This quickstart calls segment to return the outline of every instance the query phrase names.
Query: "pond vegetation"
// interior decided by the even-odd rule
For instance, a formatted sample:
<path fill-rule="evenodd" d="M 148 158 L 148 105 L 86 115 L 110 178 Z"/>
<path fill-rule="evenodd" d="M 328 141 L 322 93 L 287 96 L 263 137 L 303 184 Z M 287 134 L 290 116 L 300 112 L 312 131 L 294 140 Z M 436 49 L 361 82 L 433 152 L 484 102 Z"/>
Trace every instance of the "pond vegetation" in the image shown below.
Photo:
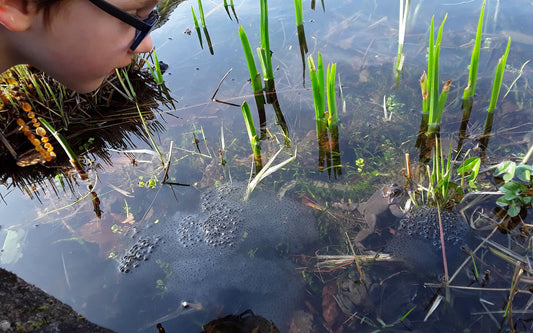
<path fill-rule="evenodd" d="M 293 4 L 262 0 L 258 6 L 244 2 L 197 2 L 198 11 L 178 10 L 160 30 L 158 52 L 134 59 L 128 70 L 117 70 L 96 93 L 82 95 L 74 93 L 33 69 L 20 65 L 1 75 L 1 115 L 2 199 L 10 208 L 13 187 L 42 202 L 34 216 L 13 217 L 13 222 L 2 222 L 1 263 L 31 277 L 30 256 L 46 245 L 62 262 L 60 275 L 69 286 L 35 280 L 82 309 L 92 288 L 70 289 L 88 267 L 96 267 L 99 301 L 88 302 L 87 316 L 120 331 L 141 328 L 154 332 L 157 322 L 166 328 L 201 327 L 213 315 L 243 321 L 249 315 L 232 300 L 257 305 L 267 318 L 270 313 L 281 331 L 330 332 L 428 330 L 531 331 L 531 226 L 532 190 L 530 72 L 520 54 L 527 54 L 528 39 L 511 32 L 527 43 L 511 42 L 511 37 L 485 32 L 499 9 L 489 0 L 445 13 L 400 0 L 398 25 L 389 23 L 382 4 L 366 2 L 355 10 L 353 1 L 341 4 L 322 1 L 322 11 L 296 0 Z M 182 47 L 198 50 L 184 69 L 169 48 L 164 34 L 184 17 L 195 27 L 198 39 L 181 36 Z M 56 236 L 29 236 L 29 224 L 43 224 L 62 231 Z M 87 262 L 84 269 L 65 262 L 64 251 Z M 225 246 L 229 236 L 236 245 L 206 256 L 212 245 Z M 252 222 L 247 230 L 228 222 L 241 221 L 244 213 Z M 261 74 L 257 68 L 251 46 L 256 39 Z M 286 308 L 268 296 L 293 295 L 284 301 Z M 140 315 L 125 322 L 117 319 L 130 311 Z M 191 286 L 203 282 L 203 287 L 180 290 L 180 282 Z M 102 300 L 108 300 L 113 308 L 97 309 Z M 299 222 L 287 228 L 282 215 Z M 184 297 L 193 307 L 178 304 L 175 297 Z M 319 245 L 293 228 L 313 234 Z M 316 236 L 303 221 L 316 222 Z M 133 274 L 117 276 L 117 265 Z M 216 26 L 221 29 L 210 37 L 206 28 Z M 295 15 L 296 27 L 282 23 Z M 435 38 L 435 18 L 442 18 Z M 132 288 L 141 288 L 130 303 Z M 160 59 L 171 62 L 167 73 Z M 197 275 L 207 277 L 210 282 L 194 280 Z M 203 50 L 202 32 L 210 50 Z M 355 37 L 368 44 L 354 46 Z M 266 280 L 274 281 L 269 295 Z M 224 234 L 234 227 L 236 237 Z M 105 294 L 112 288 L 115 301 Z M 285 295 L 282 283 L 292 288 Z M 446 29 L 451 24 L 460 34 Z M 331 63 L 324 67 L 323 54 Z"/>

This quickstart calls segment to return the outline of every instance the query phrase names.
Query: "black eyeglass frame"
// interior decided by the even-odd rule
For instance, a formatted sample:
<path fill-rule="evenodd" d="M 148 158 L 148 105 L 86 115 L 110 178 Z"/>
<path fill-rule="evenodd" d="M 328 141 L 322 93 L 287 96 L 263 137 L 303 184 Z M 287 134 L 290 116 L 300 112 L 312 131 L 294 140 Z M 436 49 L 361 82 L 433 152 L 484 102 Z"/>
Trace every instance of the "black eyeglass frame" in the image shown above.
<path fill-rule="evenodd" d="M 152 30 L 155 26 L 159 19 L 159 13 L 158 15 L 157 5 L 154 9 L 144 21 L 135 16 L 130 14 L 106 1 L 102 0 L 88 0 L 92 3 L 107 13 L 111 15 L 125 23 L 137 29 L 136 30 L 135 36 L 130 48 L 130 50 L 134 51 L 142 41 Z"/>

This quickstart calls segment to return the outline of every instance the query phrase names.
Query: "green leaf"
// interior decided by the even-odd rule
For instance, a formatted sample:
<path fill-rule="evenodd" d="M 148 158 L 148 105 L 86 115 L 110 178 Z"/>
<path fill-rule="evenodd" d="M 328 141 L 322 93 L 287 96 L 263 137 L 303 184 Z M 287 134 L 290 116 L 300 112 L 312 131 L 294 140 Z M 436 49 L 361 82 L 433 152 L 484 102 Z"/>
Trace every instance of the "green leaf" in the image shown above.
<path fill-rule="evenodd" d="M 528 183 L 531 182 L 531 174 L 533 171 L 533 167 L 529 165 L 518 165 L 515 170 L 515 176 L 520 180 Z"/>
<path fill-rule="evenodd" d="M 513 192 L 517 194 L 526 193 L 528 190 L 527 186 L 526 186 L 523 184 L 515 182 L 509 182 L 500 187 L 500 191 L 505 192 L 509 192 L 509 191 Z"/>
<path fill-rule="evenodd" d="M 520 196 L 515 192 L 513 191 L 509 191 L 505 193 L 503 197 L 507 200 L 510 201 L 514 200 L 515 199 Z"/>
<path fill-rule="evenodd" d="M 516 167 L 516 163 L 511 161 L 504 161 L 496 165 L 496 171 L 493 176 L 499 176 L 503 174 L 503 179 L 506 181 L 510 181 L 514 176 L 515 171 Z"/>
<path fill-rule="evenodd" d="M 518 215 L 520 212 L 521 208 L 520 206 L 512 205 L 511 205 L 507 211 L 507 213 L 510 217 L 514 217 Z"/>
<path fill-rule="evenodd" d="M 496 200 L 496 204 L 501 207 L 507 207 L 510 203 L 510 201 L 506 200 L 503 196 L 501 197 Z"/>
<path fill-rule="evenodd" d="M 468 179 L 469 183 L 473 181 L 477 178 L 479 171 L 481 163 L 481 159 L 478 157 L 471 157 L 473 158 L 469 158 L 462 163 L 462 165 L 458 168 L 457 173 L 462 175 L 468 172 L 472 172 Z"/>

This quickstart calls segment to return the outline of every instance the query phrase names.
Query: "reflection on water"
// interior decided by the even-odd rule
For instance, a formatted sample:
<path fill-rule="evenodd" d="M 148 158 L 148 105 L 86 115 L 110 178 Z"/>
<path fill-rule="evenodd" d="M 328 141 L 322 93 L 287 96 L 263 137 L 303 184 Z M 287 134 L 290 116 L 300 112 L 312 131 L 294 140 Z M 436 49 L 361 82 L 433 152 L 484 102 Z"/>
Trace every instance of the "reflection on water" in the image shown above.
<path fill-rule="evenodd" d="M 78 200 L 85 195 L 91 196 L 84 182 L 71 182 L 69 192 L 55 191 L 53 185 L 40 183 L 40 203 L 4 187 L 0 237 L 2 265 L 61 299 L 94 321 L 122 332 L 155 331 L 158 320 L 169 331 L 196 332 L 213 318 L 239 314 L 250 308 L 258 315 L 281 322 L 280 329 L 292 325 L 313 333 L 343 327 L 345 332 L 370 331 L 388 326 L 404 330 L 450 331 L 450 327 L 483 331 L 509 328 L 509 317 L 522 329 L 527 328 L 527 302 L 527 269 L 529 236 L 516 228 L 505 235 L 492 234 L 489 241 L 475 240 L 468 258 L 475 258 L 476 268 L 469 261 L 463 269 L 450 265 L 451 302 L 440 298 L 439 284 L 443 269 L 438 264 L 433 272 L 411 270 L 403 261 L 361 263 L 362 279 L 345 236 L 351 239 L 365 227 L 356 213 L 334 211 L 334 202 L 364 202 L 382 183 L 403 182 L 404 153 L 420 156 L 415 145 L 421 119 L 420 75 L 426 67 L 427 32 L 432 14 L 438 22 L 448 12 L 440 55 L 441 78 L 453 80 L 440 129 L 443 151 L 460 141 L 463 152 L 476 156 L 486 114 L 494 67 L 507 41 L 503 31 L 519 38 L 513 41 L 485 160 L 488 164 L 523 156 L 530 144 L 532 119 L 529 80 L 532 72 L 526 64 L 532 44 L 528 36 L 515 31 L 530 31 L 532 5 L 489 2 L 486 9 L 487 20 L 481 56 L 477 91 L 467 127 L 462 127 L 461 96 L 466 83 L 471 48 L 480 7 L 477 2 L 437 4 L 426 1 L 413 6 L 405 40 L 403 73 L 397 89 L 394 68 L 397 46 L 397 2 L 325 1 L 314 9 L 304 2 L 304 29 L 296 28 L 292 1 L 269 1 L 269 28 L 276 89 L 276 107 L 265 107 L 266 134 L 260 145 L 265 162 L 289 140 L 298 150 L 297 160 L 265 178 L 262 185 L 275 191 L 256 193 L 267 206 L 247 206 L 235 197 L 220 197 L 210 200 L 193 188 L 162 184 L 166 174 L 169 184 L 194 184 L 211 189 L 201 193 L 213 193 L 215 184 L 241 184 L 247 180 L 253 162 L 240 108 L 210 100 L 225 73 L 233 69 L 220 86 L 216 98 L 237 105 L 254 98 L 237 30 L 242 23 L 253 46 L 260 46 L 258 2 L 235 1 L 235 16 L 229 17 L 222 4 L 203 3 L 214 53 L 200 47 L 188 6 L 178 7 L 163 26 L 152 33 L 160 59 L 169 65 L 165 80 L 178 104 L 164 107 L 147 122 L 169 166 L 164 168 L 142 132 L 136 112 L 114 121 L 134 125 L 125 130 L 106 119 L 75 131 L 82 145 L 93 138 L 89 174 L 100 204 L 101 220 L 95 214 L 93 200 Z M 312 94 L 305 68 L 304 54 L 321 52 L 326 63 L 336 63 L 343 96 L 338 96 L 339 110 L 338 140 L 329 143 L 338 151 L 342 172 L 336 178 L 318 170 L 317 136 Z M 491 212 L 498 196 L 468 198 L 460 208 L 477 236 L 486 236 L 501 219 Z M 298 265 L 273 250 L 287 238 L 307 244 L 306 228 L 300 202 L 313 206 L 320 246 L 315 249 L 295 248 L 287 253 L 298 254 Z M 131 262 L 131 274 L 120 273 L 117 262 L 140 240 L 139 247 L 161 234 L 146 262 L 143 257 Z M 231 228 L 229 219 L 215 209 L 221 203 L 235 210 L 228 214 L 259 233 L 236 229 L 237 237 L 224 237 L 218 227 Z M 313 264 L 315 250 L 342 258 L 329 272 L 315 272 Z M 495 191 L 500 180 L 489 170 L 479 175 L 479 190 Z M 503 316 L 510 285 L 518 286 L 511 316 Z M 395 225 L 372 235 L 395 237 Z M 438 299 L 440 303 L 424 323 L 428 306 Z M 525 226 L 531 223 L 530 207 L 521 215 Z M 437 249 L 421 239 L 420 246 L 429 252 Z M 455 287 L 475 287 L 481 289 L 457 292 Z M 272 193 L 286 193 L 280 204 Z M 439 250 L 432 252 L 433 263 L 441 258 Z M 281 124 L 276 110 L 282 110 L 285 125 Z M 182 300 L 199 306 L 182 307 Z M 114 150 L 131 152 L 129 158 Z M 420 248 L 411 247 L 408 257 Z M 461 183 L 455 173 L 452 181 Z"/>

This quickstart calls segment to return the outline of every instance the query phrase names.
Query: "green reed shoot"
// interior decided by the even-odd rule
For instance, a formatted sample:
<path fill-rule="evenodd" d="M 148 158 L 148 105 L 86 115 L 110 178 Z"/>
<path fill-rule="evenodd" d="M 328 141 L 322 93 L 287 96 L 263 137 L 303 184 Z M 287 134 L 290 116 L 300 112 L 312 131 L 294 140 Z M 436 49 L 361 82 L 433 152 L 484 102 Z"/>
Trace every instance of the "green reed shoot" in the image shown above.
<path fill-rule="evenodd" d="M 318 67 L 316 67 L 313 59 L 312 55 L 308 55 L 308 65 L 310 73 L 310 78 L 312 86 L 314 103 L 314 107 L 317 127 L 317 136 L 326 131 L 325 110 L 325 88 L 324 81 L 323 62 L 322 57 L 320 52 L 318 52 Z"/>
<path fill-rule="evenodd" d="M 229 16 L 230 20 L 232 20 L 231 14 L 230 14 L 229 10 L 229 6 L 227 2 L 227 0 L 224 0 L 224 4 L 223 4 L 228 16 Z"/>
<path fill-rule="evenodd" d="M 60 84 L 57 84 L 58 90 L 58 94 L 56 95 L 53 90 L 49 83 L 47 81 L 43 80 L 43 85 L 48 94 L 47 95 L 52 98 L 56 106 L 59 111 L 64 124 L 65 128 L 67 128 L 69 123 L 69 119 L 64 109 L 64 96 L 66 95 L 66 91 L 64 86 Z"/>
<path fill-rule="evenodd" d="M 251 82 L 253 91 L 255 95 L 262 95 L 263 88 L 262 85 L 260 73 L 258 72 L 248 39 L 246 34 L 242 26 L 240 26 L 238 31 L 247 63 Z"/>
<path fill-rule="evenodd" d="M 297 26 L 303 25 L 303 11 L 302 0 L 294 0 L 295 11 L 296 23 Z"/>
<path fill-rule="evenodd" d="M 305 77 L 306 63 L 305 59 L 308 51 L 308 48 L 305 35 L 303 20 L 303 13 L 302 0 L 294 0 L 296 21 L 298 38 L 299 44 L 302 63 L 302 82 L 305 87 Z"/>
<path fill-rule="evenodd" d="M 268 22 L 268 5 L 267 0 L 261 0 L 260 4 L 261 6 L 260 29 L 261 27 L 261 47 L 257 49 L 257 51 L 261 66 L 263 74 L 263 78 L 265 82 L 265 87 L 267 92 L 273 92 L 275 88 L 274 85 L 274 78 L 272 64 L 271 59 L 271 55 L 269 39 Z"/>
<path fill-rule="evenodd" d="M 78 171 L 83 171 L 81 165 L 77 156 L 68 143 L 64 137 L 57 131 L 43 118 L 39 117 L 39 120 L 43 126 L 48 132 L 52 134 L 56 140 L 61 146 L 67 155 L 72 166 Z"/>
<path fill-rule="evenodd" d="M 472 52 L 471 59 L 469 74 L 468 84 L 464 91 L 463 95 L 463 99 L 473 98 L 475 94 L 476 85 L 478 68 L 481 39 L 483 24 L 484 13 L 485 5 L 486 1 L 483 1 L 482 7 L 480 12 L 477 29 L 474 47 Z"/>
<path fill-rule="evenodd" d="M 194 22 L 195 27 L 198 31 L 200 30 L 200 26 L 196 15 L 194 10 L 193 6 L 191 6 L 191 10 Z"/>
<path fill-rule="evenodd" d="M 160 65 L 155 49 L 154 49 L 152 53 L 154 58 L 154 64 L 152 68 L 152 64 L 151 66 L 149 62 L 146 62 L 151 73 L 154 79 L 157 84 L 163 84 L 164 82 L 163 75 L 161 70 Z"/>
<path fill-rule="evenodd" d="M 494 79 L 492 89 L 489 106 L 487 112 L 491 112 L 495 109 L 499 94 L 501 86 L 506 63 L 510 48 L 511 42 L 511 38 L 509 37 L 505 53 L 499 60 L 497 65 Z"/>
<path fill-rule="evenodd" d="M 428 115 L 427 135 L 433 135 L 439 132 L 441 119 L 448 93 L 451 84 L 451 80 L 447 81 L 444 85 L 440 94 L 439 93 L 439 58 L 443 26 L 447 18 L 446 14 L 440 26 L 436 40 L 434 38 L 434 17 L 432 17 L 430 28 L 428 55 L 428 72 L 423 74 L 420 81 L 421 85 L 423 100 L 423 114 Z"/>
<path fill-rule="evenodd" d="M 336 63 L 328 65 L 327 72 L 327 96 L 329 116 L 328 119 L 328 127 L 330 127 L 338 122 L 338 115 L 337 111 L 335 87 L 336 67 Z"/>
<path fill-rule="evenodd" d="M 202 27 L 203 28 L 207 27 L 206 26 L 205 17 L 201 0 L 198 0 L 198 5 L 200 16 Z"/>
<path fill-rule="evenodd" d="M 480 140 L 480 147 L 481 149 L 480 156 L 483 162 L 484 161 L 485 155 L 485 151 L 488 146 L 489 139 L 491 134 L 494 116 L 494 110 L 495 110 L 502 82 L 504 72 L 509 51 L 510 50 L 511 38 L 509 37 L 505 53 L 499 60 L 496 69 L 492 89 L 486 120 L 485 119 L 484 133 Z"/>
<path fill-rule="evenodd" d="M 318 66 L 315 65 L 312 55 L 308 57 L 308 63 L 313 93 L 317 136 L 319 148 L 319 169 L 323 168 L 324 162 L 329 164 L 331 161 L 335 176 L 341 174 L 339 149 L 338 140 L 338 118 L 335 89 L 336 64 L 328 65 L 327 72 L 327 81 L 324 80 L 324 67 L 321 53 L 318 51 Z M 326 119 L 326 97 L 327 95 L 328 113 L 328 118 Z M 328 136 L 328 128 L 331 136 L 331 142 Z M 329 160 L 332 156 L 332 161 Z"/>
<path fill-rule="evenodd" d="M 116 73 L 119 80 L 123 88 L 132 101 L 134 101 L 140 118 L 143 124 L 143 126 L 151 142 L 154 149 L 158 154 L 162 165 L 165 164 L 163 156 L 148 127 L 143 116 L 138 103 L 136 99 L 136 93 L 132 85 L 127 72 L 124 68 L 121 69 L 122 75 L 117 68 Z"/>
<path fill-rule="evenodd" d="M 247 131 L 251 146 L 253 154 L 255 167 L 256 167 L 256 172 L 260 171 L 262 167 L 261 152 L 261 148 L 258 135 L 257 135 L 250 110 L 250 109 L 246 101 L 244 101 L 241 106 L 241 108 Z"/>
<path fill-rule="evenodd" d="M 199 40 L 201 48 L 203 49 L 203 44 L 201 34 L 201 32 L 198 20 L 193 7 L 191 5 L 191 9 L 194 22 L 195 27 Z"/>
<path fill-rule="evenodd" d="M 397 86 L 399 82 L 399 77 L 403 70 L 404 56 L 403 49 L 405 38 L 406 28 L 410 5 L 410 0 L 400 0 L 399 19 L 398 42 L 398 48 L 396 66 Z"/>

